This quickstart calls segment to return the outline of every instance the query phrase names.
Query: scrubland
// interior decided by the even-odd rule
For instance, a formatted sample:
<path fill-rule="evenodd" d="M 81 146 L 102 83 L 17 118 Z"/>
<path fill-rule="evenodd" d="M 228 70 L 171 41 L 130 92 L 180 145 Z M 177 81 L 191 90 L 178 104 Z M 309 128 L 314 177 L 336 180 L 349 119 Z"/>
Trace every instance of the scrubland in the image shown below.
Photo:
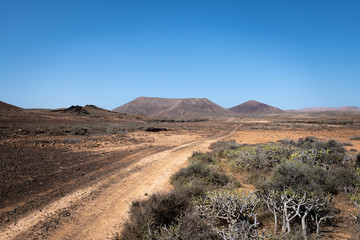
<path fill-rule="evenodd" d="M 360 119 L 358 115 L 316 116 L 247 116 L 236 118 L 204 119 L 184 121 L 162 120 L 103 111 L 94 112 L 85 115 L 78 112 L 41 110 L 22 110 L 0 112 L 0 175 L 0 239 L 147 239 L 244 239 L 248 238 L 289 239 L 316 238 L 355 239 L 359 236 L 358 227 L 359 183 Z"/>
<path fill-rule="evenodd" d="M 190 157 L 188 166 L 181 169 L 170 178 L 174 188 L 169 192 L 164 194 L 157 193 L 143 200 L 133 201 L 130 210 L 130 219 L 116 239 L 284 239 L 343 238 L 354 239 L 359 236 L 360 202 L 360 155 L 347 152 L 343 144 L 335 140 L 321 141 L 313 137 L 307 137 L 296 140 L 281 140 L 276 142 L 256 144 L 239 144 L 235 140 L 221 141 L 212 144 L 210 152 L 196 152 Z"/>

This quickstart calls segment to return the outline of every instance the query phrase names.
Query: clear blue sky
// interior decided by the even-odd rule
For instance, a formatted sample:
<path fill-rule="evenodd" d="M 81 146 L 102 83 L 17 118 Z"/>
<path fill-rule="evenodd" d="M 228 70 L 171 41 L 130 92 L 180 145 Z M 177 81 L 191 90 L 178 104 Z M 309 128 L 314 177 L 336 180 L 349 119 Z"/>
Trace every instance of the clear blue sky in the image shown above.
<path fill-rule="evenodd" d="M 140 96 L 167 97 L 171 98 L 206 97 L 224 107 L 232 107 L 250 99 L 257 100 L 284 109 L 292 109 L 308 107 L 336 107 L 346 105 L 360 105 L 360 0 L 354 0 L 281 0 L 196 1 L 176 0 L 157 1 L 153 0 L 82 1 L 72 0 L 9 0 L 0 2 L 0 100 L 26 108 L 56 108 L 77 105 L 93 104 L 109 109 L 117 107 Z"/>

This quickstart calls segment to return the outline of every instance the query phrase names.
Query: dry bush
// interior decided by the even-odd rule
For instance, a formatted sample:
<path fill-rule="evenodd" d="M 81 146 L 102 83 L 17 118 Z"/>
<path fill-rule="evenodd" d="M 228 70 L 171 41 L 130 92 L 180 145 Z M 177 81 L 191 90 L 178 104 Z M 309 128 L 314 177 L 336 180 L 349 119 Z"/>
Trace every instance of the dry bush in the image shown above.
<path fill-rule="evenodd" d="M 130 220 L 126 223 L 119 239 L 128 240 L 149 238 L 147 239 L 155 239 L 161 232 L 160 230 L 165 226 L 170 226 L 177 222 L 177 220 L 181 213 L 186 210 L 189 206 L 193 197 L 199 196 L 204 193 L 205 189 L 201 186 L 194 186 L 190 187 L 177 189 L 167 194 L 155 194 L 150 196 L 148 200 L 134 201 L 130 208 Z"/>
<path fill-rule="evenodd" d="M 260 223 L 257 218 L 257 214 L 255 210 L 259 201 L 255 193 L 253 193 L 247 196 L 244 194 L 240 194 L 229 192 L 209 192 L 206 197 L 198 201 L 195 207 L 195 212 L 204 219 L 214 232 L 216 232 L 221 238 L 226 240 L 235 239 L 264 239 L 268 237 L 264 232 L 259 231 L 259 227 Z"/>
<path fill-rule="evenodd" d="M 161 230 L 161 234 L 159 234 L 158 239 L 167 240 L 185 240 L 189 239 L 204 240 L 212 239 L 213 240 L 220 240 L 222 239 L 219 235 L 214 232 L 208 223 L 198 214 L 193 211 L 188 211 L 180 217 L 177 225 L 169 227 L 163 227 Z"/>
<path fill-rule="evenodd" d="M 288 188 L 281 191 L 275 190 L 268 190 L 264 191 L 259 194 L 274 217 L 274 234 L 276 234 L 279 222 L 281 226 L 281 234 L 290 234 L 294 225 L 301 225 L 303 238 L 307 240 L 307 236 L 310 231 L 316 231 L 317 236 L 320 231 L 320 226 L 324 223 L 329 223 L 335 213 L 334 209 L 330 204 L 331 195 L 324 196 L 302 191 L 303 192 L 297 192 L 290 188 Z"/>
<path fill-rule="evenodd" d="M 356 214 L 351 217 L 354 217 L 355 219 L 355 221 L 357 225 L 357 229 L 360 235 L 360 188 L 359 186 L 353 189 L 352 190 L 350 194 L 350 199 L 354 205 L 357 209 L 358 210 Z"/>

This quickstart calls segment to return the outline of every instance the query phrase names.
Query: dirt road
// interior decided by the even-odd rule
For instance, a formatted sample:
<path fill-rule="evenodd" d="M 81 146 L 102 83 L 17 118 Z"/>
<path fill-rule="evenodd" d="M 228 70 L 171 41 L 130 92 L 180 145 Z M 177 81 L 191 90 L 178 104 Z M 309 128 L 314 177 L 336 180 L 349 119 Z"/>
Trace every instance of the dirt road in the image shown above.
<path fill-rule="evenodd" d="M 126 160 L 131 163 L 121 169 L 110 174 L 96 182 L 72 192 L 53 202 L 40 209 L 33 211 L 26 216 L 11 224 L 0 228 L 0 239 L 110 239 L 115 233 L 120 231 L 122 226 L 127 218 L 128 210 L 131 203 L 134 199 L 140 198 L 144 198 L 149 194 L 161 191 L 166 191 L 170 189 L 169 178 L 174 173 L 180 168 L 185 165 L 189 156 L 195 151 L 202 151 L 207 150 L 208 146 L 213 142 L 232 136 L 236 131 L 234 130 L 229 133 L 208 137 L 204 137 L 185 143 L 159 151 L 140 151 L 121 159 L 122 162 Z"/>

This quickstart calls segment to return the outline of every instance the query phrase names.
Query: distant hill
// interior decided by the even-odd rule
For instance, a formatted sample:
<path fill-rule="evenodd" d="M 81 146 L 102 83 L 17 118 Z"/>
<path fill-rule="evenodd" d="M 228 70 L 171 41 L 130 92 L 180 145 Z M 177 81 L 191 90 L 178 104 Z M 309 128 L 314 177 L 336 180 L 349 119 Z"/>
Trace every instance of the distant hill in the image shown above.
<path fill-rule="evenodd" d="M 2 101 L 0 101 L 0 110 L 11 110 L 22 109 L 18 107 L 4 102 Z"/>
<path fill-rule="evenodd" d="M 148 117 L 148 116 L 141 114 L 129 114 L 112 111 L 93 105 L 85 105 L 84 107 L 76 105 L 72 105 L 71 107 L 67 108 L 61 108 L 53 110 L 49 110 L 52 112 L 59 113 L 64 113 L 72 115 L 79 116 L 97 118 L 114 118 L 124 120 L 126 121 L 131 120 L 142 121 L 153 120 L 153 119 Z"/>
<path fill-rule="evenodd" d="M 294 110 L 292 111 L 301 112 L 317 112 L 334 111 L 345 111 L 360 112 L 360 108 L 355 106 L 341 106 L 343 107 L 333 108 L 324 107 L 314 108 L 307 108 Z"/>
<path fill-rule="evenodd" d="M 140 97 L 126 104 L 114 109 L 114 111 L 124 113 L 129 113 L 144 114 L 151 117 L 161 119 L 201 119 L 214 117 L 229 116 L 233 114 L 233 113 L 226 109 L 216 104 L 205 98 L 196 98 L 174 99 L 167 98 L 145 97 Z"/>
<path fill-rule="evenodd" d="M 231 108 L 228 109 L 231 111 L 237 113 L 257 114 L 266 113 L 280 113 L 284 112 L 284 111 L 278 108 L 262 103 L 252 100 L 246 102 Z"/>

